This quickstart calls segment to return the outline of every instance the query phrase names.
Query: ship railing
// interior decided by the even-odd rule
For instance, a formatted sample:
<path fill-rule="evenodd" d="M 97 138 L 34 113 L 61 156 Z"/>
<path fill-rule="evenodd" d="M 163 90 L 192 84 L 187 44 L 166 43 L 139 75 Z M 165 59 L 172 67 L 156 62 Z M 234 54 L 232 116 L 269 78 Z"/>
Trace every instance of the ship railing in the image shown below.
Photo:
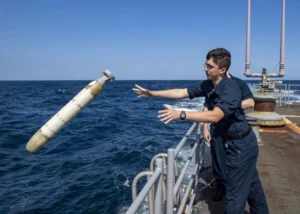
<path fill-rule="evenodd" d="M 280 84 L 276 86 L 275 90 L 270 90 L 264 89 L 266 90 L 261 91 L 261 86 L 260 84 L 252 83 L 250 84 L 248 84 L 254 96 L 256 95 L 271 96 L 272 96 L 276 98 L 276 106 L 280 106 L 285 105 L 288 101 L 289 92 L 288 87 L 289 84 Z"/>
<path fill-rule="evenodd" d="M 292 101 L 291 97 L 293 96 L 292 94 L 296 92 L 300 91 L 300 84 L 288 84 L 288 88 L 287 103 L 288 105 L 292 103 Z"/>
<path fill-rule="evenodd" d="M 137 212 L 140 206 L 148 194 L 149 202 L 149 209 L 150 213 L 154 213 L 152 212 L 155 211 L 155 213 L 161 214 L 162 213 L 161 209 L 163 200 L 162 201 L 163 175 L 163 160 L 160 158 L 156 158 L 155 163 L 156 167 L 154 172 L 148 171 L 142 172 L 136 176 L 133 182 L 132 188 L 133 202 L 127 211 L 126 214 L 132 214 Z M 147 176 L 148 177 L 148 181 L 140 192 L 136 198 L 136 184 L 139 179 L 143 177 L 143 176 Z M 153 193 L 151 189 L 156 187 L 155 201 L 154 203 L 152 198 L 155 198 L 149 193 Z"/>
<path fill-rule="evenodd" d="M 205 144 L 202 135 L 202 123 L 194 122 L 183 138 L 175 148 L 169 148 L 167 153 L 161 153 L 154 156 L 150 164 L 150 171 L 144 171 L 137 175 L 134 180 L 132 186 L 132 198 L 133 202 L 125 214 L 131 214 L 136 213 L 146 197 L 148 196 L 149 214 L 159 214 L 164 213 L 171 214 L 175 211 L 181 214 L 185 208 L 185 213 L 191 213 L 193 204 L 196 197 L 196 193 L 194 190 L 198 183 L 200 174 L 201 167 L 203 163 L 204 157 Z M 197 126 L 197 133 L 195 142 L 192 146 L 192 149 L 186 162 L 181 170 L 180 174 L 178 176 L 178 166 L 176 160 L 176 158 L 183 147 Z M 182 198 L 179 190 L 183 183 L 183 178 L 187 175 L 187 171 L 190 166 L 193 166 L 192 174 L 184 193 Z M 147 182 L 137 196 L 136 184 L 143 176 L 147 176 Z M 194 165 L 191 163 L 194 158 Z M 155 167 L 153 166 L 155 161 Z"/>

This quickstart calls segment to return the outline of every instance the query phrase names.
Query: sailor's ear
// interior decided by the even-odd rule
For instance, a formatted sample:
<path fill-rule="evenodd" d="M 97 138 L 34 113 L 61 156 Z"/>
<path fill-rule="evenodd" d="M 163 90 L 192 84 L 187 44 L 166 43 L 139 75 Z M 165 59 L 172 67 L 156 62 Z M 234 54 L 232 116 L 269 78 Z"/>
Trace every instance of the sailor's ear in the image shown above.
<path fill-rule="evenodd" d="M 227 71 L 227 69 L 225 68 L 221 68 L 220 71 L 221 74 L 225 74 Z"/>

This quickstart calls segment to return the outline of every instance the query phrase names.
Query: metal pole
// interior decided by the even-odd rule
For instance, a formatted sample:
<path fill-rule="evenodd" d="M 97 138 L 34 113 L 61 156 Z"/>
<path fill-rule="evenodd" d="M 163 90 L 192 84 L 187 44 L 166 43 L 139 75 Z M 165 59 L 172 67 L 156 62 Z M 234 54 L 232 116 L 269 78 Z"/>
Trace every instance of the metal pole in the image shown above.
<path fill-rule="evenodd" d="M 167 175 L 167 206 L 166 210 L 167 210 L 166 214 L 173 214 L 173 208 L 174 206 L 173 201 L 173 197 L 174 179 L 174 165 L 175 151 L 173 148 L 169 148 L 168 150 L 167 169 L 168 170 Z"/>
<path fill-rule="evenodd" d="M 194 181 L 194 176 L 196 172 L 196 167 L 198 167 L 198 164 L 196 164 L 193 174 L 192 178 L 190 180 L 185 193 L 182 201 L 179 208 L 177 213 L 180 214 L 181 214 L 184 208 L 184 206 L 187 200 L 190 193 L 190 191 Z"/>
<path fill-rule="evenodd" d="M 287 102 L 286 98 L 287 84 L 285 84 L 284 98 L 285 98 L 285 106 L 288 104 L 286 102 Z"/>
<path fill-rule="evenodd" d="M 280 76 L 284 76 L 284 65 L 285 49 L 285 0 L 282 0 L 282 14 L 281 31 L 281 36 L 280 53 L 280 67 L 279 74 Z"/>
<path fill-rule="evenodd" d="M 195 196 L 197 195 L 193 194 L 190 200 L 187 212 L 187 214 L 190 214 L 192 210 L 193 203 L 195 199 Z"/>
<path fill-rule="evenodd" d="M 136 199 L 137 195 L 137 188 L 136 190 L 137 183 L 142 177 L 147 176 L 152 176 L 153 174 L 153 172 L 147 171 L 143 172 L 142 172 L 137 175 L 134 179 L 132 183 L 132 200 L 134 201 Z"/>
<path fill-rule="evenodd" d="M 149 210 L 149 214 L 154 214 L 154 191 L 151 191 L 155 188 L 153 187 L 152 187 L 148 194 Z M 147 182 L 149 181 L 150 177 L 149 175 L 147 178 Z"/>
<path fill-rule="evenodd" d="M 161 214 L 162 212 L 162 191 L 163 175 L 163 162 L 161 158 L 157 158 L 156 161 L 156 168 L 160 169 L 160 173 L 158 181 L 156 188 L 155 199 L 155 214 Z"/>
<path fill-rule="evenodd" d="M 246 52 L 245 73 L 246 76 L 251 74 L 250 71 L 250 22 L 251 6 L 251 0 L 248 0 L 248 7 L 247 24 L 246 41 Z"/>
<path fill-rule="evenodd" d="M 154 171 L 154 164 L 156 159 L 161 157 L 161 158 L 165 157 L 166 159 L 167 155 L 166 153 L 160 153 L 156 155 L 151 159 L 150 166 L 150 171 Z"/>
<path fill-rule="evenodd" d="M 153 173 L 154 169 L 154 164 L 157 158 L 163 158 L 167 157 L 167 154 L 165 153 L 160 153 L 156 155 L 151 159 L 150 166 L 150 171 L 152 171 Z M 155 188 L 156 187 L 152 187 L 151 191 L 152 192 L 148 194 L 151 195 L 152 199 L 153 203 L 154 202 Z M 151 212 L 150 214 L 152 214 Z"/>
<path fill-rule="evenodd" d="M 288 84 L 288 104 L 290 100 L 290 98 L 289 100 L 290 88 L 290 84 Z"/>
<path fill-rule="evenodd" d="M 167 189 L 166 184 L 166 174 L 163 173 L 163 177 L 162 188 L 162 197 L 163 195 L 162 199 L 163 203 L 163 207 L 167 206 L 166 205 L 166 194 L 167 190 L 166 187 Z"/>
<path fill-rule="evenodd" d="M 280 106 L 282 106 L 282 97 L 280 95 Z"/>
<path fill-rule="evenodd" d="M 193 124 L 186 134 L 182 139 L 178 145 L 175 149 L 175 158 L 185 143 L 186 141 L 189 137 L 192 132 L 196 126 L 197 124 L 197 122 L 194 122 Z"/>
<path fill-rule="evenodd" d="M 144 187 L 138 195 L 136 199 L 133 202 L 129 208 L 126 212 L 125 214 L 132 214 L 136 212 L 139 208 L 145 198 L 153 185 L 154 185 L 156 181 L 162 173 L 162 168 L 157 168 L 154 173 Z"/>
<path fill-rule="evenodd" d="M 163 157 L 163 199 L 164 205 L 163 205 L 165 208 L 166 204 L 166 198 L 167 196 L 166 197 L 167 188 L 166 190 L 167 186 L 166 182 L 167 176 L 167 168 L 166 157 Z"/>
<path fill-rule="evenodd" d="M 194 154 L 196 149 L 198 146 L 198 144 L 195 144 L 189 156 L 187 161 L 184 166 L 177 181 L 176 181 L 173 192 L 174 197 L 175 197 L 179 189 L 180 185 L 187 170 L 189 165 L 190 165 L 193 155 Z M 194 165 L 198 167 L 198 164 Z"/>

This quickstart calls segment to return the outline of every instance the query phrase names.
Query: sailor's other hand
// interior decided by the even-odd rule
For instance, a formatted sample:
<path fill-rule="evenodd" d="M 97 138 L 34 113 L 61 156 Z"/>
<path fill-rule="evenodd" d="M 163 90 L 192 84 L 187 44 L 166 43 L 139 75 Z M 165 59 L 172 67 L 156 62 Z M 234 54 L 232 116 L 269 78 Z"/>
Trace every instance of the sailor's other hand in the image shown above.
<path fill-rule="evenodd" d="M 209 133 L 208 129 L 204 129 L 203 132 L 203 138 L 204 138 L 206 142 L 210 143 L 211 138 L 210 131 Z"/>
<path fill-rule="evenodd" d="M 160 121 L 164 122 L 165 120 L 165 124 L 166 124 L 172 121 L 173 120 L 179 119 L 180 117 L 180 112 L 174 109 L 170 106 L 166 104 L 163 106 L 167 109 L 159 111 L 158 119 L 159 117 L 160 119 Z"/>
<path fill-rule="evenodd" d="M 137 94 L 139 94 L 138 98 L 143 97 L 151 97 L 151 92 L 147 89 L 143 88 L 140 86 L 136 84 L 135 85 L 136 88 L 131 89 Z"/>

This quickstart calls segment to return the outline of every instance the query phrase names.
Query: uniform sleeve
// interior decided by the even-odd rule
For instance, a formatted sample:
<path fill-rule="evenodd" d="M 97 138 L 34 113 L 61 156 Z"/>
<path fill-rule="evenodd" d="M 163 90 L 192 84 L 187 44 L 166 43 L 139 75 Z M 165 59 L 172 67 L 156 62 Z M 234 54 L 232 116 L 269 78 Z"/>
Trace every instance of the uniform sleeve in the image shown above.
<path fill-rule="evenodd" d="M 224 86 L 223 90 L 221 90 L 219 95 L 219 99 L 215 106 L 213 107 L 218 107 L 223 111 L 224 115 L 224 119 L 228 119 L 230 116 L 230 115 L 234 113 L 241 104 L 242 98 L 241 91 L 239 87 L 236 82 L 232 81 L 230 81 Z"/>
<path fill-rule="evenodd" d="M 205 107 L 209 108 L 208 101 L 207 97 L 205 95 L 205 99 L 204 106 Z"/>
<path fill-rule="evenodd" d="M 254 99 L 253 95 L 249 87 L 246 83 L 245 81 L 241 80 L 239 82 L 239 86 L 241 90 L 242 96 L 242 100 L 248 99 L 250 98 Z"/>
<path fill-rule="evenodd" d="M 200 83 L 196 83 L 189 86 L 188 85 L 188 89 L 187 87 L 189 98 L 192 99 L 195 97 L 201 97 L 205 96 L 205 92 L 203 87 L 203 83 L 202 82 Z"/>

